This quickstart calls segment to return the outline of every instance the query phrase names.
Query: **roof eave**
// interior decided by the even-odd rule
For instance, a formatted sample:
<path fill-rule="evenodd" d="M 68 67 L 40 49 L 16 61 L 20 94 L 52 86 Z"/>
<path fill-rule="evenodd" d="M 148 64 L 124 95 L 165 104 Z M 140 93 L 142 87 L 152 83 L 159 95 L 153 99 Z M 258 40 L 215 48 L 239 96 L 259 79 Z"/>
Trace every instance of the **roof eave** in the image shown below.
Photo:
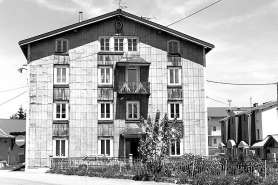
<path fill-rule="evenodd" d="M 101 21 L 108 18 L 120 15 L 122 15 L 131 19 L 135 21 L 143 23 L 148 25 L 156 29 L 167 32 L 168 33 L 181 38 L 195 43 L 204 47 L 205 48 L 205 52 L 207 53 L 215 47 L 214 45 L 198 39 L 182 33 L 167 27 L 158 24 L 129 13 L 118 9 L 118 10 L 96 17 L 80 22 L 61 28 L 42 34 L 26 39 L 19 41 L 18 45 L 19 44 L 22 50 L 23 50 L 23 46 L 39 40 L 53 36 L 62 33 L 82 27 L 86 25 Z"/>

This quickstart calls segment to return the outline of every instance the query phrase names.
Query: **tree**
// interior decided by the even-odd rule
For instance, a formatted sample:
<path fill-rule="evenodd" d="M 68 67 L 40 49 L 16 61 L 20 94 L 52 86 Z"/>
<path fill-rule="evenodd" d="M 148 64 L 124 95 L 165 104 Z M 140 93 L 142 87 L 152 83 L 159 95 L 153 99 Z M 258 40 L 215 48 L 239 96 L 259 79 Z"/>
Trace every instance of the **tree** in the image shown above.
<path fill-rule="evenodd" d="M 160 118 L 160 113 L 158 110 L 153 124 L 150 115 L 147 120 L 141 119 L 142 128 L 143 128 L 146 134 L 140 141 L 138 150 L 141 156 L 143 164 L 146 164 L 147 170 L 153 174 L 155 179 L 158 173 L 162 170 L 163 164 L 164 159 L 169 156 L 170 148 L 172 141 L 180 142 L 180 138 L 182 137 L 182 133 L 183 125 L 177 123 L 176 117 L 171 124 L 166 113 L 164 117 L 161 121 Z"/>
<path fill-rule="evenodd" d="M 23 110 L 22 105 L 21 105 L 17 113 L 16 113 L 11 116 L 10 115 L 10 119 L 15 119 L 26 120 L 26 110 Z"/>

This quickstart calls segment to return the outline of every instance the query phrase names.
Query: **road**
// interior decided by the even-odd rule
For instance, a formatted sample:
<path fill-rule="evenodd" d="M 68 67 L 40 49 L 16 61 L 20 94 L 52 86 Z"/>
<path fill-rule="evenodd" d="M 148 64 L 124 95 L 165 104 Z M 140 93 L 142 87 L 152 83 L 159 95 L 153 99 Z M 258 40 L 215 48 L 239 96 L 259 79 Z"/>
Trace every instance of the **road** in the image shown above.
<path fill-rule="evenodd" d="M 80 185 L 134 185 L 167 185 L 170 183 L 168 183 L 145 182 L 119 179 L 109 179 L 93 177 L 71 176 L 56 174 L 51 174 L 40 172 L 16 172 L 4 170 L 0 170 L 0 185 Z"/>

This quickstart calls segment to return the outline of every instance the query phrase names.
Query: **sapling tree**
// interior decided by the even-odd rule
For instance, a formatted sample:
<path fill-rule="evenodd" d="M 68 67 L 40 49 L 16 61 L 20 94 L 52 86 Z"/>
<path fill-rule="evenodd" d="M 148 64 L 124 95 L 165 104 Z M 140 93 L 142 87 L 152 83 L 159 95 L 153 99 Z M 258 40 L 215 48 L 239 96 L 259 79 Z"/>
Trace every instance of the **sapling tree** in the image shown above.
<path fill-rule="evenodd" d="M 171 143 L 174 141 L 179 143 L 182 136 L 182 132 L 183 128 L 182 124 L 177 123 L 177 118 L 170 122 L 168 118 L 167 113 L 160 121 L 160 113 L 161 112 L 157 111 L 156 116 L 153 123 L 150 116 L 145 121 L 142 117 L 141 122 L 143 130 L 146 134 L 140 141 L 138 150 L 141 156 L 142 162 L 146 165 L 148 172 L 153 173 L 154 177 L 161 172 L 163 165 L 164 159 L 168 157 L 169 155 Z"/>

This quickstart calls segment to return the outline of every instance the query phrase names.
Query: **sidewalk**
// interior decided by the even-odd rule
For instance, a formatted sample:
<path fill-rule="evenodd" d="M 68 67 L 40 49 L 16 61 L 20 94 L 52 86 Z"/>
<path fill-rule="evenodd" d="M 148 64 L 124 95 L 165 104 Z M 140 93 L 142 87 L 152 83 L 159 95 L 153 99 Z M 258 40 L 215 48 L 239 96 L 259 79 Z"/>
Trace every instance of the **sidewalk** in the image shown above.
<path fill-rule="evenodd" d="M 0 170 L 0 183 L 1 181 L 1 177 L 4 178 L 14 179 L 33 182 L 45 184 L 60 185 L 90 185 L 94 184 L 109 185 L 124 185 L 122 184 L 131 185 L 137 185 L 141 184 L 148 185 L 166 185 L 170 183 L 164 183 L 148 182 L 138 181 L 119 179 L 110 179 L 94 177 L 76 176 L 70 176 L 66 175 L 54 174 L 44 173 L 40 171 L 38 172 L 21 172 L 15 171 Z"/>

